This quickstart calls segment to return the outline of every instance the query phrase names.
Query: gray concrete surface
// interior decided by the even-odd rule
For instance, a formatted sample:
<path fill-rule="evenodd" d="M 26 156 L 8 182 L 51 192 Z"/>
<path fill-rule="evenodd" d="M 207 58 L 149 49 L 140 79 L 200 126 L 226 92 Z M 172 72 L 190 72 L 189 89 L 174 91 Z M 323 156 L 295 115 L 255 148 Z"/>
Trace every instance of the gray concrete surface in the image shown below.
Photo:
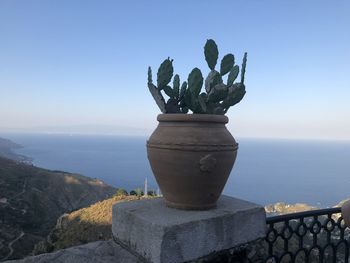
<path fill-rule="evenodd" d="M 6 261 L 4 262 L 11 263 L 77 263 L 138 263 L 142 262 L 138 258 L 131 254 L 127 251 L 111 240 L 107 241 L 101 241 L 93 242 L 83 245 L 61 250 L 51 253 L 43 254 L 36 256 L 28 257 L 21 260 L 16 260 Z"/>
<path fill-rule="evenodd" d="M 187 211 L 174 209 L 166 207 L 164 200 L 160 198 L 130 202 L 119 203 L 113 206 L 112 232 L 115 240 L 130 251 L 136 253 L 149 262 L 162 263 L 184 262 L 205 256 L 216 251 L 220 251 L 237 246 L 264 237 L 266 230 L 266 217 L 264 208 L 262 206 L 238 199 L 226 196 L 222 196 L 219 200 L 216 208 L 208 211 Z"/>

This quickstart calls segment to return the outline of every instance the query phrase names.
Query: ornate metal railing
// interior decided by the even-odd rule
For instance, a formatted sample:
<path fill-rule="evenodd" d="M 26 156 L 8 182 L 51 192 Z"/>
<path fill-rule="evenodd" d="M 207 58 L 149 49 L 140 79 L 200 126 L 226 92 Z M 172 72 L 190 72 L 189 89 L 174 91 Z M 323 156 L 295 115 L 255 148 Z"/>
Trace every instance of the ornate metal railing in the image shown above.
<path fill-rule="evenodd" d="M 341 216 L 341 208 L 331 208 L 274 216 L 267 218 L 267 233 L 265 239 L 257 241 L 237 249 L 224 252 L 208 261 L 211 262 L 235 262 L 268 263 L 325 263 L 323 262 L 345 263 L 349 262 L 350 234 L 350 229 L 345 226 L 343 218 Z"/>
<path fill-rule="evenodd" d="M 264 239 L 267 254 L 264 259 L 256 258 L 254 262 L 347 262 L 349 261 L 349 230 L 347 229 L 341 216 L 341 208 L 331 208 L 327 209 L 322 209 L 277 216 L 267 218 L 267 224 L 268 228 L 266 238 Z"/>

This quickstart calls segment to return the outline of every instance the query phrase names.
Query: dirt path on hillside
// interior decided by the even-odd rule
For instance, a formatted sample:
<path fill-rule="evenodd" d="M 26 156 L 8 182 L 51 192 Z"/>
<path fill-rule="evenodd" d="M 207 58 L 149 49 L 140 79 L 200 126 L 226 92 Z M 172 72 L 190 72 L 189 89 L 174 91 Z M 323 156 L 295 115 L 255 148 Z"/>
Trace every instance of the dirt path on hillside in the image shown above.
<path fill-rule="evenodd" d="M 10 257 L 11 257 L 14 251 L 12 245 L 13 247 L 13 244 L 19 240 L 19 239 L 23 237 L 25 233 L 22 230 L 20 234 L 20 235 L 9 243 L 8 246 L 9 250 L 10 250 L 8 254 L 3 258 L 2 257 L 1 261 L 5 261 L 6 260 Z"/>
<path fill-rule="evenodd" d="M 23 194 L 26 192 L 27 179 L 25 179 L 24 182 L 23 187 L 21 192 L 10 198 L 9 199 L 9 200 L 14 199 Z"/>

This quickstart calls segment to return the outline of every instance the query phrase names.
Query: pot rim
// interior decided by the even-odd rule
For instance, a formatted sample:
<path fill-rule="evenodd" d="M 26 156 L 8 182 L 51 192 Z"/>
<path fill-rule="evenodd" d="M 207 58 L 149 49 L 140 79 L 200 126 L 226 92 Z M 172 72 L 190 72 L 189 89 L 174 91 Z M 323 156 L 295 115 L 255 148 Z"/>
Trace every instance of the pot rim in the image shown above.
<path fill-rule="evenodd" d="M 228 123 L 229 120 L 227 116 L 223 115 L 211 114 L 159 114 L 156 119 L 160 122 L 203 122 L 222 123 Z"/>

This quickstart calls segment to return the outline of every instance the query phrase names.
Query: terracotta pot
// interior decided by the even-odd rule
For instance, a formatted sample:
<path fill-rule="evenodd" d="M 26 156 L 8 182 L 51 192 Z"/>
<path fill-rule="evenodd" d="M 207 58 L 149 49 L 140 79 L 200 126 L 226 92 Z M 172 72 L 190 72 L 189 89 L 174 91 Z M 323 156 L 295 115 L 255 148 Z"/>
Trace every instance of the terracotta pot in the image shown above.
<path fill-rule="evenodd" d="M 147 142 L 147 152 L 151 167 L 161 191 L 166 201 L 167 206 L 180 209 L 193 210 L 205 210 L 215 207 L 217 200 L 221 194 L 236 159 L 238 145 L 228 130 L 225 125 L 228 121 L 228 117 L 221 115 L 191 114 L 160 114 L 157 118 L 159 124 Z"/>

